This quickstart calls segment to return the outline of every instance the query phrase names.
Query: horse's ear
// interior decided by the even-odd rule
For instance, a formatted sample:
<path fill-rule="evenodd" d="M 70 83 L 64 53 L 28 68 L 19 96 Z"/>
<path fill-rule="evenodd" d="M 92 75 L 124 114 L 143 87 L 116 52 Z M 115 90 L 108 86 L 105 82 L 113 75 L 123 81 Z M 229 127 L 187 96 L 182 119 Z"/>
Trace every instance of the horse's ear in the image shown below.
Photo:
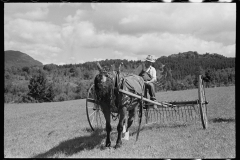
<path fill-rule="evenodd" d="M 118 68 L 118 73 L 120 73 L 121 65 L 123 65 L 123 63 L 121 62 Z"/>
<path fill-rule="evenodd" d="M 113 63 L 111 66 L 112 72 L 116 71 L 115 70 L 115 65 Z"/>
<path fill-rule="evenodd" d="M 146 71 L 144 62 L 142 62 L 142 72 Z"/>
<path fill-rule="evenodd" d="M 103 70 L 99 62 L 97 62 L 97 67 L 100 73 L 103 71 Z"/>

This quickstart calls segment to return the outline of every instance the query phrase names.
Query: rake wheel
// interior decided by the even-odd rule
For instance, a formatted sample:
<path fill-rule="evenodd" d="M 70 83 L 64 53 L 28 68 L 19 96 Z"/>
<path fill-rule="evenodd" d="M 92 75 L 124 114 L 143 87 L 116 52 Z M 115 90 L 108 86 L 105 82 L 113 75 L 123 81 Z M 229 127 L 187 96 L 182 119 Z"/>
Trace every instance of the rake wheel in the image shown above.
<path fill-rule="evenodd" d="M 200 115 L 202 124 L 204 129 L 207 129 L 208 125 L 207 112 L 207 105 L 208 101 L 207 103 L 206 99 L 204 86 L 203 82 L 204 83 L 200 74 L 199 76 L 198 91 L 199 95 L 198 93 L 199 97 L 199 103 Z"/>
<path fill-rule="evenodd" d="M 93 131 L 95 131 L 97 129 L 101 129 L 105 127 L 105 121 L 103 113 L 100 106 L 98 105 L 94 88 L 94 84 L 92 84 L 89 89 L 88 92 L 86 102 L 86 106 L 87 118 L 90 126 Z"/>

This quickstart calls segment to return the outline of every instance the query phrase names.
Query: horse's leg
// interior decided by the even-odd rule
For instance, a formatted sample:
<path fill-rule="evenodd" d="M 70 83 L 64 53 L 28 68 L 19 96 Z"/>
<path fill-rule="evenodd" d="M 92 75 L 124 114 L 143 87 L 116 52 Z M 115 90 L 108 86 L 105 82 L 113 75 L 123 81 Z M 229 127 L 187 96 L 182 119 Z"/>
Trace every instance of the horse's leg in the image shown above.
<path fill-rule="evenodd" d="M 136 101 L 132 103 L 132 107 L 135 107 L 133 109 L 129 111 L 128 123 L 126 124 L 128 124 L 127 127 L 126 132 L 128 132 L 128 130 L 131 126 L 134 120 L 137 110 L 138 104 L 140 104 Z"/>
<path fill-rule="evenodd" d="M 127 108 L 125 107 L 123 107 L 123 108 L 119 110 L 120 118 L 119 117 L 119 122 L 117 127 L 118 133 L 118 135 L 115 148 L 117 148 L 121 147 L 122 143 L 122 139 L 121 141 L 122 137 L 123 125 L 124 125 L 125 117 L 127 112 Z"/>
<path fill-rule="evenodd" d="M 106 145 L 104 146 L 109 147 L 111 146 L 110 134 L 112 129 L 111 126 L 111 118 L 110 107 L 107 107 L 103 109 L 104 116 L 106 121 L 106 130 L 107 134 L 106 141 Z"/>

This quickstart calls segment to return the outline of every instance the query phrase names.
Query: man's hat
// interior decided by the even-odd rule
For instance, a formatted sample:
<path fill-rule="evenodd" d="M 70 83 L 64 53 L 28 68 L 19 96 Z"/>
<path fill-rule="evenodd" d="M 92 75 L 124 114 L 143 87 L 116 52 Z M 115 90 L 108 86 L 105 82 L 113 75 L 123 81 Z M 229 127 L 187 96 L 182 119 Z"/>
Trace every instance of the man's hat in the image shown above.
<path fill-rule="evenodd" d="M 148 55 L 146 59 L 144 60 L 154 63 L 155 61 L 155 59 L 153 59 L 152 55 Z"/>

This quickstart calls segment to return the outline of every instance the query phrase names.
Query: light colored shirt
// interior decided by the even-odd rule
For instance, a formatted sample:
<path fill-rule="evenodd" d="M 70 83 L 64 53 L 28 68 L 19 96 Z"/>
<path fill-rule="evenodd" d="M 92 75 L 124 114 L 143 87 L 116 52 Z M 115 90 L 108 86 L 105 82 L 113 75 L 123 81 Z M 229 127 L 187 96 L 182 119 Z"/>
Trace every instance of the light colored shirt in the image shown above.
<path fill-rule="evenodd" d="M 155 82 L 157 80 L 156 71 L 157 70 L 153 67 L 151 66 L 145 71 L 147 72 L 151 75 Z"/>

